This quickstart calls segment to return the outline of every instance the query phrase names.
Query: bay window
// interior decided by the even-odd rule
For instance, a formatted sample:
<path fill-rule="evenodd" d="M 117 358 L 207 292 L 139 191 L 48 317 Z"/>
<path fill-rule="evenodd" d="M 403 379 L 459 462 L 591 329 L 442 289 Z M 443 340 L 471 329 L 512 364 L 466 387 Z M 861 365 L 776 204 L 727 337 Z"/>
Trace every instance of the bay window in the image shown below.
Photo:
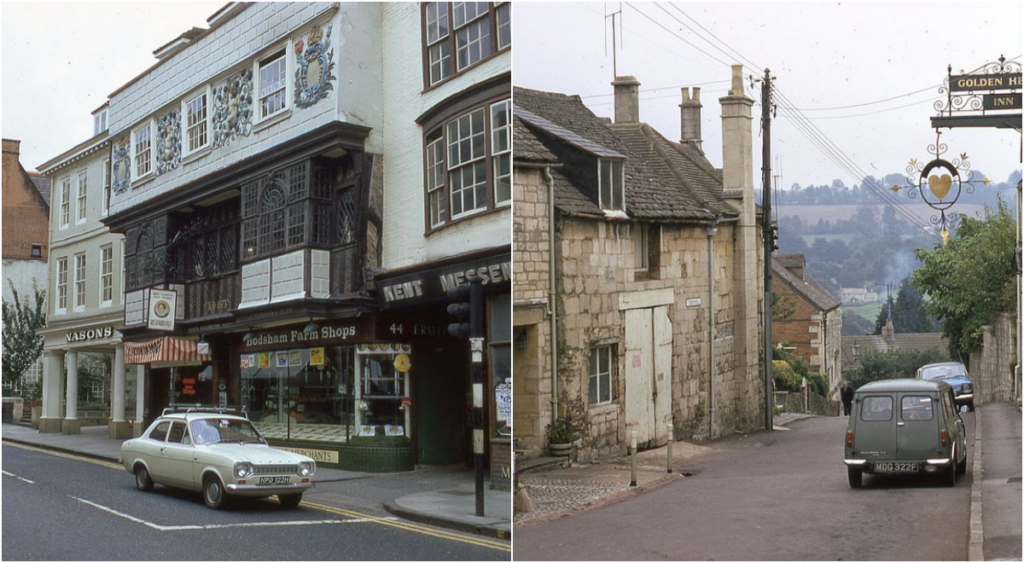
<path fill-rule="evenodd" d="M 422 7 L 424 86 L 429 88 L 463 72 L 473 66 L 511 47 L 511 8 L 509 3 L 469 2 L 426 2 Z"/>

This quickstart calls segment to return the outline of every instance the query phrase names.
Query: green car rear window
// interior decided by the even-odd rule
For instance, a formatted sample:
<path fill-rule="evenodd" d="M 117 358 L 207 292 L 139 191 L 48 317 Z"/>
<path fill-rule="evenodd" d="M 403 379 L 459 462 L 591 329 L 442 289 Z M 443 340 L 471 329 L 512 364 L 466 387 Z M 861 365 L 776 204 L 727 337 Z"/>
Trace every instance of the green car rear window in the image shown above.
<path fill-rule="evenodd" d="M 926 396 L 903 396 L 901 402 L 901 418 L 905 421 L 924 421 L 933 419 L 933 403 L 931 398 Z"/>
<path fill-rule="evenodd" d="M 892 397 L 886 396 L 868 396 L 861 400 L 861 420 L 868 421 L 886 421 L 892 419 L 893 407 L 893 402 Z"/>

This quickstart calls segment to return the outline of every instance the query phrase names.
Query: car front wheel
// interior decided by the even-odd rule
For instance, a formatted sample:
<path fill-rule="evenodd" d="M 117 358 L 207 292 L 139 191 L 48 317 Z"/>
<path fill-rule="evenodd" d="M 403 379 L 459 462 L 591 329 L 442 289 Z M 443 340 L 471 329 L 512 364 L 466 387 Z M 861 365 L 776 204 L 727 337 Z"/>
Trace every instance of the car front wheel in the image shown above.
<path fill-rule="evenodd" d="M 218 477 L 214 476 L 206 477 L 203 488 L 203 496 L 205 505 L 212 509 L 217 509 L 222 506 L 224 499 L 224 489 L 222 484 Z"/>
<path fill-rule="evenodd" d="M 863 480 L 863 472 L 859 469 L 848 467 L 848 476 L 849 484 L 851 488 L 861 488 Z"/>
<path fill-rule="evenodd" d="M 302 497 L 302 492 L 297 494 L 283 495 L 279 495 L 279 501 L 282 507 L 292 509 L 290 508 L 295 508 L 300 504 Z"/>
<path fill-rule="evenodd" d="M 140 464 L 135 471 L 135 483 L 138 490 L 144 491 L 148 491 L 152 490 L 154 486 L 154 482 L 150 476 L 146 467 Z"/>

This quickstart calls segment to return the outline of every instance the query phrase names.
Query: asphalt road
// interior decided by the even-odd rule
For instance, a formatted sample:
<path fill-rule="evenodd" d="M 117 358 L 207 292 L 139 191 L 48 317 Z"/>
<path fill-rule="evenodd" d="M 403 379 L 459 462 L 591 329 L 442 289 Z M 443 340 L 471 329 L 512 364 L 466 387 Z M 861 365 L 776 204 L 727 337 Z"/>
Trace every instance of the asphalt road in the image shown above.
<path fill-rule="evenodd" d="M 966 560 L 973 456 L 974 413 L 963 413 L 967 429 L 969 455 L 968 472 L 950 489 L 931 479 L 865 476 L 864 489 L 850 490 L 842 458 L 846 418 L 813 418 L 793 423 L 790 429 L 736 437 L 711 443 L 711 451 L 683 469 L 694 475 L 605 507 L 558 520 L 515 528 L 515 560 Z"/>
<path fill-rule="evenodd" d="M 298 509 L 284 510 L 274 499 L 239 502 L 217 512 L 206 508 L 199 493 L 182 492 L 160 486 L 150 493 L 135 490 L 133 477 L 117 464 L 3 444 L 2 449 L 2 560 L 479 560 L 509 560 L 508 543 L 423 526 L 378 513 L 367 513 L 358 501 L 354 506 L 318 504 L 316 495 L 308 494 Z"/>

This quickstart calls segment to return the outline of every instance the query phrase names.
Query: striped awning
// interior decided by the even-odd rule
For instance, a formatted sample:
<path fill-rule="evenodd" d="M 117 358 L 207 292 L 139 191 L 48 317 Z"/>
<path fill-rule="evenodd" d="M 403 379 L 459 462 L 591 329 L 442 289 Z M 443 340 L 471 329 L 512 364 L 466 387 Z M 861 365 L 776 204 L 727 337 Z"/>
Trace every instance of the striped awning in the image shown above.
<path fill-rule="evenodd" d="M 197 341 L 168 336 L 164 336 L 155 340 L 140 343 L 124 342 L 125 364 L 146 364 L 156 362 L 199 362 L 212 360 L 210 354 L 200 354 L 197 349 Z"/>

